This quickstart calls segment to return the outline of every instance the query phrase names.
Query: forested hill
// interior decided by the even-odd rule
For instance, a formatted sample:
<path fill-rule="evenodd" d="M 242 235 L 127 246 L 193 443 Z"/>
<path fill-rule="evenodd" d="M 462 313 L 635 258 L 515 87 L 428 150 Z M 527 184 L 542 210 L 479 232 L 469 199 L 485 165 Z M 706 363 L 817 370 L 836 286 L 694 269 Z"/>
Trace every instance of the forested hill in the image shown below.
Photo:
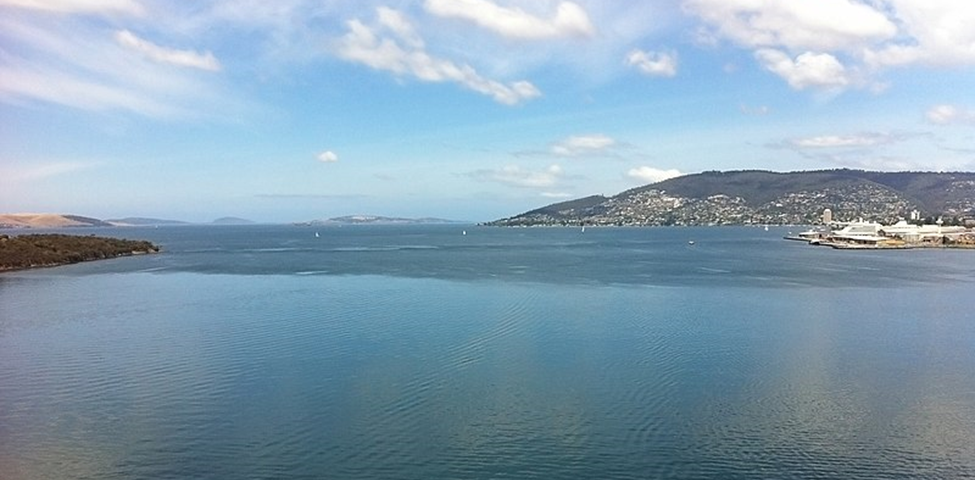
<path fill-rule="evenodd" d="M 909 218 L 915 210 L 923 218 L 942 216 L 949 222 L 975 216 L 975 173 L 881 172 L 842 169 L 785 173 L 755 170 L 722 172 L 714 171 L 683 176 L 628 190 L 612 197 L 594 196 L 550 205 L 488 224 L 505 226 L 540 225 L 710 225 L 733 224 L 807 224 L 818 222 L 824 209 L 831 209 L 834 219 L 847 220 L 858 218 L 887 222 Z"/>
<path fill-rule="evenodd" d="M 53 266 L 132 255 L 159 252 L 159 247 L 147 241 L 90 236 L 79 236 L 56 234 L 7 235 L 0 233 L 0 271 Z"/>

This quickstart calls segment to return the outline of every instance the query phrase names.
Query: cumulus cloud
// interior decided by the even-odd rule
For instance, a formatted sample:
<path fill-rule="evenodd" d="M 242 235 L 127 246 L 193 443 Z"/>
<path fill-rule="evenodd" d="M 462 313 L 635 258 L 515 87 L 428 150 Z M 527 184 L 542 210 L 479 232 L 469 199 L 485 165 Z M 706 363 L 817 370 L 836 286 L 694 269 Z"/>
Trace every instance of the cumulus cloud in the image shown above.
<path fill-rule="evenodd" d="M 659 169 L 648 166 L 642 166 L 631 169 L 627 172 L 627 177 L 643 182 L 650 183 L 654 183 L 683 175 L 683 173 L 675 169 Z"/>
<path fill-rule="evenodd" d="M 454 18 L 468 21 L 507 38 L 516 39 L 540 39 L 562 37 L 590 37 L 595 34 L 595 30 L 585 10 L 577 4 L 567 1 L 559 4 L 553 18 L 544 18 L 533 15 L 519 8 L 504 7 L 488 0 L 427 0 L 424 4 L 425 9 L 432 14 L 443 17 Z"/>
<path fill-rule="evenodd" d="M 723 39 L 756 51 L 756 57 L 763 66 L 783 78 L 795 89 L 817 88 L 838 91 L 851 86 L 881 90 L 887 87 L 884 82 L 866 81 L 880 73 L 884 68 L 917 65 L 958 66 L 975 64 L 975 28 L 975 4 L 967 0 L 818 0 L 814 2 L 767 0 L 684 0 L 684 10 L 702 19 L 704 26 L 696 33 L 702 44 L 715 44 Z M 853 82 L 851 71 L 857 71 L 861 81 Z"/>
<path fill-rule="evenodd" d="M 525 188 L 548 188 L 556 185 L 564 176 L 564 171 L 559 165 L 554 164 L 542 170 L 532 170 L 513 165 L 508 165 L 498 169 L 483 169 L 471 173 L 471 177 L 477 180 L 494 182 L 510 186 Z"/>
<path fill-rule="evenodd" d="M 847 70 L 834 56 L 826 53 L 817 54 L 810 52 L 804 53 L 793 59 L 783 52 L 772 49 L 760 49 L 754 54 L 763 67 L 784 79 L 793 89 L 802 90 L 809 88 L 832 89 L 841 89 L 851 83 Z"/>
<path fill-rule="evenodd" d="M 593 134 L 591 135 L 585 135 L 571 136 L 553 145 L 552 145 L 550 152 L 556 155 L 570 157 L 604 153 L 616 146 L 617 142 L 611 137 L 601 134 Z"/>
<path fill-rule="evenodd" d="M 349 61 L 363 64 L 375 69 L 391 72 L 397 75 L 408 75 L 426 82 L 454 82 L 478 93 L 489 96 L 499 103 L 513 105 L 538 97 L 542 93 L 529 81 L 518 81 L 507 84 L 484 77 L 469 65 L 460 64 L 429 54 L 404 17 L 391 10 L 379 8 L 380 24 L 374 27 L 368 26 L 357 19 L 346 22 L 349 30 L 339 43 L 337 52 L 339 56 Z"/>
<path fill-rule="evenodd" d="M 975 63 L 975 31 L 972 27 L 975 23 L 975 4 L 967 0 L 941 0 L 937 1 L 909 0 L 888 0 L 901 26 L 905 38 L 867 51 L 867 61 L 871 64 L 881 66 L 896 66 L 910 64 L 945 65 L 969 65 Z"/>
<path fill-rule="evenodd" d="M 677 54 L 673 52 L 660 52 L 646 51 L 635 49 L 630 52 L 626 58 L 626 64 L 637 69 L 648 76 L 663 77 L 674 77 L 677 73 Z"/>
<path fill-rule="evenodd" d="M 329 151 L 324 151 L 317 155 L 318 161 L 325 163 L 333 163 L 338 161 L 338 155 L 332 151 L 328 150 Z"/>
<path fill-rule="evenodd" d="M 194 51 L 173 49 L 160 46 L 139 37 L 127 29 L 116 32 L 115 39 L 120 45 L 134 51 L 155 62 L 169 64 L 215 72 L 221 70 L 221 64 L 211 52 L 199 53 Z"/>
<path fill-rule="evenodd" d="M 975 111 L 948 104 L 932 106 L 926 113 L 926 117 L 929 122 L 940 125 L 959 124 L 971 124 L 975 123 Z"/>
<path fill-rule="evenodd" d="M 897 34 L 897 27 L 883 12 L 867 4 L 849 0 L 786 1 L 774 0 L 685 0 L 683 4 L 686 10 L 700 17 L 714 30 L 716 35 L 748 47 L 782 47 L 794 51 L 804 50 L 813 51 L 846 50 L 855 51 L 880 41 L 891 39 Z"/>

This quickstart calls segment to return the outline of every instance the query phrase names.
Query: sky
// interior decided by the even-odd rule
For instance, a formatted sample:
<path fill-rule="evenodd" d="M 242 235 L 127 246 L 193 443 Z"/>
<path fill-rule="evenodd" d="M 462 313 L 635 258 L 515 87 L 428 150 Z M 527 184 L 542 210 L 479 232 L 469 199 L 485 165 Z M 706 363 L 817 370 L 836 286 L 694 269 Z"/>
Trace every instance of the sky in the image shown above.
<path fill-rule="evenodd" d="M 852 168 L 888 171 L 975 171 L 975 3 L 968 0 L 388 0 L 0 0 L 0 213 L 65 212 L 106 219 L 139 216 L 202 222 L 233 215 L 261 222 L 290 222 L 359 214 L 483 221 L 509 216 L 559 201 L 596 194 L 609 195 L 679 175 L 712 170 L 758 169 L 780 171 Z"/>

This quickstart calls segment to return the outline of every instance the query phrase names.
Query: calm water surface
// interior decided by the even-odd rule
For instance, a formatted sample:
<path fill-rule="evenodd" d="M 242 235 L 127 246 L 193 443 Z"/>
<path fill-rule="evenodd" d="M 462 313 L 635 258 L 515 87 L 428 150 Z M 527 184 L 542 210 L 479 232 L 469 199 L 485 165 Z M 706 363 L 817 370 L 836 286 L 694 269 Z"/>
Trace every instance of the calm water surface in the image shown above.
<path fill-rule="evenodd" d="M 500 229 L 470 226 L 322 228 L 283 226 L 73 230 L 153 240 L 165 248 L 162 254 L 0 275 L 0 479 L 305 478 L 488 479 L 771 478 L 975 478 L 975 252 L 935 250 L 883 252 L 834 251 L 781 240 L 787 229 L 722 228 L 642 229 Z"/>

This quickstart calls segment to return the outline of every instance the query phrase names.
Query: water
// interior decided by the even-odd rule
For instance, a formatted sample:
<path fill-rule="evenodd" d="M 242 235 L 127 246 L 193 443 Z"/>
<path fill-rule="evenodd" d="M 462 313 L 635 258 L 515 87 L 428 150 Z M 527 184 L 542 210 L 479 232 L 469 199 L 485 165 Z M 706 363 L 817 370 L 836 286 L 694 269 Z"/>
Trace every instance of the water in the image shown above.
<path fill-rule="evenodd" d="M 472 227 L 331 227 L 257 226 L 98 230 L 92 232 L 153 240 L 166 249 L 160 254 L 0 275 L 0 479 L 314 478 L 483 479 L 506 478 L 973 478 L 975 473 L 975 252 L 938 250 L 882 252 L 836 251 L 780 240 L 785 231 L 748 228 L 618 229 L 501 229 Z"/>

